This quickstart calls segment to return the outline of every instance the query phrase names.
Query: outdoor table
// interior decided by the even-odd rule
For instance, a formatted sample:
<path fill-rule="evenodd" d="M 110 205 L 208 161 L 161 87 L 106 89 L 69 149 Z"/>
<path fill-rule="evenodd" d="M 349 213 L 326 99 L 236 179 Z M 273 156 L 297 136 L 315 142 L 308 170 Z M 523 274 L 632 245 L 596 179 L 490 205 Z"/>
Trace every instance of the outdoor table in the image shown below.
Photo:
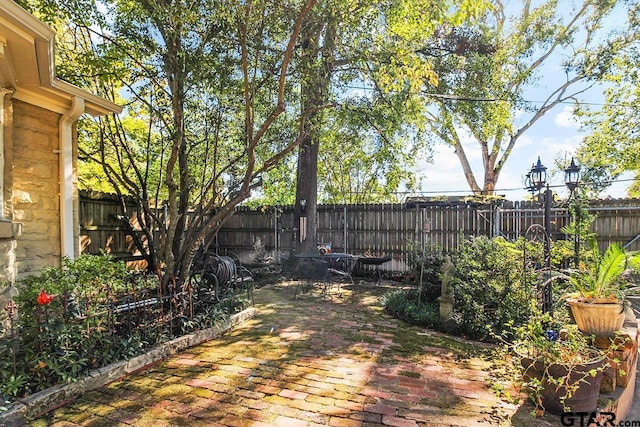
<path fill-rule="evenodd" d="M 361 257 L 352 254 L 344 253 L 336 253 L 332 252 L 325 254 L 321 254 L 317 252 L 312 252 L 310 253 L 303 253 L 292 255 L 296 258 L 307 259 L 318 259 L 325 260 L 329 262 L 332 260 L 349 259 L 357 259 Z"/>
<path fill-rule="evenodd" d="M 329 253 L 325 254 L 315 253 L 302 253 L 294 255 L 294 258 L 299 259 L 309 259 L 327 263 L 330 272 L 350 278 L 353 283 L 351 275 L 356 263 L 360 257 L 358 256 L 346 253 Z"/>
<path fill-rule="evenodd" d="M 381 283 L 382 278 L 380 269 L 380 265 L 384 264 L 392 259 L 390 256 L 378 257 L 366 256 L 362 256 L 358 258 L 357 262 L 364 265 L 375 265 L 376 279 L 375 284 Z"/>
<path fill-rule="evenodd" d="M 353 285 L 352 272 L 359 257 L 355 255 L 344 253 L 330 253 L 326 254 L 314 253 L 302 253 L 293 255 L 293 258 L 297 260 L 299 267 L 304 264 L 305 269 L 299 271 L 300 277 L 309 280 L 314 280 L 321 281 L 325 284 L 324 292 L 326 293 L 329 282 L 330 275 L 348 278 Z"/>

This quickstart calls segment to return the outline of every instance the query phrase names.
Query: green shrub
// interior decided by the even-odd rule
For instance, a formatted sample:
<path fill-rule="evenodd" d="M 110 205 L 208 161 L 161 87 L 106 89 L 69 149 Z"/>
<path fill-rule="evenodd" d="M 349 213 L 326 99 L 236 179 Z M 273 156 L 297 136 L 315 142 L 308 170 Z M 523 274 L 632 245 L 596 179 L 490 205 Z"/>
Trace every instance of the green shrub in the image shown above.
<path fill-rule="evenodd" d="M 183 334 L 214 326 L 227 319 L 229 314 L 243 309 L 249 302 L 231 298 L 223 305 L 199 303 L 194 297 L 193 306 L 186 309 L 166 299 L 162 300 L 157 292 L 159 285 L 157 277 L 147 281 L 144 277 L 129 271 L 124 263 L 115 261 L 108 255 L 83 255 L 74 260 L 65 259 L 62 268 L 46 268 L 38 275 L 25 277 L 18 286 L 19 294 L 13 299 L 18 307 L 18 318 L 13 322 L 10 330 L 0 332 L 0 398 L 21 397 L 61 383 L 73 382 L 87 374 L 90 370 L 140 354 L 150 347 Z M 113 310 L 116 305 L 151 298 L 163 302 L 147 308 L 130 312 Z"/>
<path fill-rule="evenodd" d="M 422 282 L 425 283 L 438 284 L 441 280 L 441 269 L 445 260 L 443 253 L 439 250 L 435 250 L 430 247 L 424 247 L 418 242 L 407 242 L 407 248 L 408 252 L 407 261 L 412 270 L 418 278 L 422 274 Z"/>
<path fill-rule="evenodd" d="M 532 297 L 531 278 L 524 270 L 523 241 L 518 244 L 510 243 L 501 238 L 492 239 L 483 236 L 470 239 L 462 244 L 455 257 L 455 277 L 453 286 L 454 306 L 454 315 L 459 333 L 474 339 L 489 339 L 493 334 L 500 335 L 507 324 L 522 324 L 529 316 L 529 302 Z"/>
<path fill-rule="evenodd" d="M 531 313 L 531 300 L 536 301 L 542 274 L 538 271 L 544 266 L 543 243 L 520 239 L 514 243 L 498 238 L 492 239 L 482 236 L 464 241 L 453 257 L 455 272 L 453 280 L 453 322 L 441 323 L 439 319 L 439 306 L 435 298 L 425 298 L 425 290 L 401 291 L 394 291 L 384 296 L 382 302 L 386 312 L 409 323 L 443 330 L 450 333 L 474 339 L 493 341 L 495 336 L 503 336 L 527 321 Z M 420 251 L 414 251 L 413 266 L 420 266 L 423 261 L 432 278 L 440 275 L 442 257 L 425 255 Z M 554 311 L 556 318 L 567 318 L 565 303 L 554 297 Z M 552 254 L 552 261 L 565 262 L 567 253 L 565 245 L 559 245 L 559 250 Z M 566 290 L 566 284 L 556 280 L 553 284 L 553 295 L 562 295 Z M 439 295 L 439 287 L 432 290 Z"/>
<path fill-rule="evenodd" d="M 412 324 L 425 327 L 436 328 L 439 324 L 439 309 L 438 304 L 433 302 L 421 303 L 418 302 L 418 291 L 414 290 L 404 291 L 406 290 L 397 290 L 385 294 L 382 299 L 382 304 L 385 311 L 391 315 Z"/>

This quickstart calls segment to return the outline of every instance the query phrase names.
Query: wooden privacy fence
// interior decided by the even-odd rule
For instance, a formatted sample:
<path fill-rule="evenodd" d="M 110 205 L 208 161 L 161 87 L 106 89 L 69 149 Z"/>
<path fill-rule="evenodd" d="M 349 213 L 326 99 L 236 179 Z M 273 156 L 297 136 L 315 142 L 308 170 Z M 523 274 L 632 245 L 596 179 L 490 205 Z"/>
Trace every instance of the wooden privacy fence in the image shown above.
<path fill-rule="evenodd" d="M 117 218 L 126 214 L 117 195 L 81 191 L 79 199 L 80 245 L 82 253 L 97 254 L 102 250 L 116 254 L 127 254 L 134 252 L 134 246 L 126 228 L 123 223 Z M 135 215 L 136 205 L 132 200 L 126 200 L 129 221 L 134 225 L 136 222 Z"/>
<path fill-rule="evenodd" d="M 540 203 L 502 201 L 493 205 L 461 201 L 423 201 L 402 204 L 322 205 L 318 207 L 317 234 L 320 243 L 330 243 L 334 252 L 346 252 L 359 255 L 391 256 L 394 261 L 382 267 L 394 270 L 405 270 L 408 250 L 411 245 L 450 252 L 455 250 L 461 242 L 472 236 L 503 236 L 512 241 L 524 235 L 531 224 L 544 224 L 544 210 Z M 248 263 L 259 253 L 279 259 L 279 255 L 289 253 L 298 237 L 298 225 L 294 223 L 293 207 L 270 207 L 255 209 L 240 207 L 224 225 L 211 246 L 220 254 L 232 252 Z M 103 248 L 115 253 L 127 253 L 131 248 L 122 225 L 114 218 L 123 212 L 115 198 L 94 198 L 83 192 L 80 202 L 81 235 L 87 244 L 84 253 L 96 253 Z M 617 241 L 631 250 L 640 249 L 640 199 L 617 199 L 590 201 L 587 211 L 596 217 L 590 229 L 596 234 L 601 248 Z M 567 208 L 556 205 L 551 210 L 551 238 L 557 240 L 568 238 L 560 230 L 572 221 Z"/>
<path fill-rule="evenodd" d="M 407 270 L 407 256 L 412 246 L 451 252 L 457 249 L 460 243 L 472 236 L 502 236 L 511 239 L 524 235 L 531 224 L 543 222 L 543 210 L 528 203 L 518 203 L 510 207 L 459 202 L 431 202 L 427 203 L 318 206 L 317 235 L 319 243 L 330 243 L 334 252 L 346 252 L 359 255 L 392 256 L 393 262 L 383 265 L 385 269 L 401 271 Z M 290 252 L 299 236 L 292 207 L 257 210 L 240 209 L 224 226 L 218 234 L 215 244 L 219 251 L 229 250 L 239 254 L 246 254 L 254 248 L 263 248 L 275 258 L 280 254 Z M 565 237 L 557 231 L 570 221 L 566 209 L 552 209 L 552 231 L 554 239 Z"/>

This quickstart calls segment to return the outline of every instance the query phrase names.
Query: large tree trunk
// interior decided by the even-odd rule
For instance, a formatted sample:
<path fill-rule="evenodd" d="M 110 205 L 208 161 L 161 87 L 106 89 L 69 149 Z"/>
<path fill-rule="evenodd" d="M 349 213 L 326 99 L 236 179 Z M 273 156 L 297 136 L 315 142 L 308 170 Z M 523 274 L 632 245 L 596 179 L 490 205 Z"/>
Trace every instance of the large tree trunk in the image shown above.
<path fill-rule="evenodd" d="M 184 229 L 187 205 L 186 198 L 181 198 L 181 206 L 185 207 L 177 221 L 182 224 L 176 229 L 184 233 L 180 238 L 180 247 L 176 270 L 179 274 L 178 278 L 183 282 L 187 279 L 192 261 L 198 245 L 208 237 L 214 235 L 220 228 L 226 219 L 232 215 L 236 206 L 249 197 L 252 190 L 261 185 L 259 177 L 264 172 L 269 170 L 301 144 L 303 140 L 301 134 L 284 148 L 270 158 L 260 161 L 256 153 L 257 148 L 265 133 L 274 122 L 279 115 L 285 111 L 285 87 L 287 72 L 304 20 L 315 4 L 315 0 L 306 0 L 305 5 L 298 15 L 291 33 L 279 72 L 277 101 L 265 120 L 257 128 L 254 119 L 254 95 L 251 81 L 250 64 L 247 43 L 247 30 L 249 23 L 249 18 L 241 28 L 241 50 L 244 90 L 246 151 L 246 169 L 242 183 L 238 191 L 224 202 L 222 206 L 218 206 L 218 200 L 214 197 L 201 209 L 200 214 L 190 221 L 190 227 L 198 227 L 197 231 Z M 180 173 L 182 188 L 186 189 L 181 195 L 190 195 L 189 175 Z M 186 155 L 180 157 L 181 165 L 188 165 Z M 207 215 L 216 212 L 211 216 Z"/>
<path fill-rule="evenodd" d="M 296 199 L 295 214 L 297 221 L 295 226 L 299 229 L 297 235 L 296 245 L 301 252 L 311 252 L 315 249 L 317 242 L 317 226 L 316 222 L 317 204 L 317 180 L 319 139 L 317 133 L 309 132 L 305 132 L 306 136 L 299 148 L 297 175 Z M 302 204 L 306 202 L 305 210 L 302 209 Z"/>
<path fill-rule="evenodd" d="M 329 103 L 328 97 L 333 66 L 336 34 L 334 18 L 315 15 L 303 27 L 301 34 L 301 66 L 303 73 L 301 88 L 301 105 L 303 116 L 308 118 L 304 124 L 304 132 L 305 136 L 299 148 L 297 176 L 295 215 L 295 222 L 294 227 L 299 228 L 298 237 L 294 245 L 294 251 L 305 252 L 315 252 L 318 243 L 316 219 L 317 219 L 318 158 L 322 117 L 319 113 L 323 107 Z M 306 209 L 301 208 L 304 199 Z M 324 42 L 323 46 L 318 45 L 320 40 Z"/>
<path fill-rule="evenodd" d="M 185 142 L 184 127 L 184 93 L 185 75 L 181 71 L 179 59 L 181 55 L 181 46 L 180 39 L 177 34 L 174 39 L 168 41 L 169 52 L 165 60 L 165 68 L 169 77 L 169 86 L 171 94 L 172 123 L 174 128 L 170 154 L 166 168 L 166 183 L 168 190 L 168 218 L 169 226 L 167 232 L 167 239 L 164 250 L 164 259 L 166 266 L 166 273 L 163 279 L 164 286 L 176 275 L 176 255 L 179 251 L 182 241 L 183 224 L 181 224 L 180 219 L 184 212 L 185 201 L 184 196 L 183 177 L 188 174 L 188 170 L 183 170 L 184 164 Z M 180 182 L 176 183 L 174 177 L 176 165 L 179 169 Z"/>

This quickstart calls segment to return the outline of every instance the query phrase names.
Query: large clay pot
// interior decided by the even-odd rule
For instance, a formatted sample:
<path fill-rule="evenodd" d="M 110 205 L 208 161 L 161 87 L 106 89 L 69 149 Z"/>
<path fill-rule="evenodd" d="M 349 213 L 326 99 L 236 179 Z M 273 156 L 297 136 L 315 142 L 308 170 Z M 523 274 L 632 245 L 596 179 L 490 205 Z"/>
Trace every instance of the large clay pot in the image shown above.
<path fill-rule="evenodd" d="M 567 411 L 574 412 L 596 412 L 603 374 L 602 368 L 605 362 L 604 357 L 598 358 L 592 361 L 573 366 L 558 364 L 545 365 L 542 361 L 529 358 L 521 355 L 521 365 L 523 369 L 523 375 L 526 381 L 536 378 L 540 381 L 542 388 L 538 397 L 545 411 L 558 416 Z M 557 383 L 548 378 L 557 379 L 561 377 L 563 386 L 558 387 Z M 572 388 L 576 387 L 570 397 L 566 397 L 568 388 Z M 596 372 L 595 376 L 591 376 L 592 369 Z"/>
<path fill-rule="evenodd" d="M 600 336 L 609 336 L 620 330 L 624 322 L 625 317 L 623 305 L 617 302 L 613 303 L 592 303 L 582 302 L 575 300 L 568 300 L 568 305 L 570 306 L 572 315 L 575 320 L 579 330 L 586 334 Z"/>

